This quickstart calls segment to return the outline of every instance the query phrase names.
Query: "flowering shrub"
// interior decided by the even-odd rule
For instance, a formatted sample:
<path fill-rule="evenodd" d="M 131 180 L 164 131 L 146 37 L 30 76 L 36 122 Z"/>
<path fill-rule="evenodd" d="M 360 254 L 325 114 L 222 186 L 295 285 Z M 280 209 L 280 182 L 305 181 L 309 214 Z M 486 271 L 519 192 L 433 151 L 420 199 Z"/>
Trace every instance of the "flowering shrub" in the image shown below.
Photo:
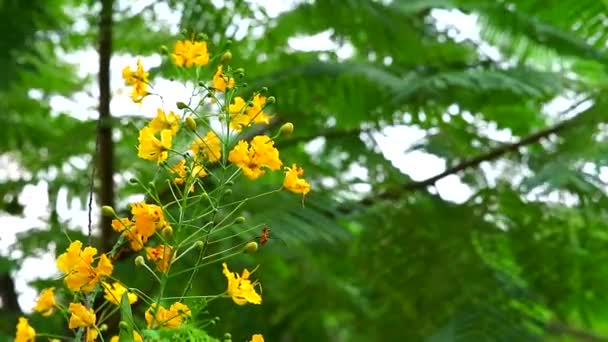
<path fill-rule="evenodd" d="M 276 100 L 266 96 L 264 89 L 245 97 L 235 95 L 242 89 L 243 71 L 229 66 L 230 51 L 211 58 L 205 41 L 185 40 L 176 42 L 171 58 L 177 69 L 190 68 L 207 68 L 220 61 L 211 80 L 196 80 L 197 89 L 204 98 L 196 106 L 179 102 L 176 106 L 183 111 L 182 116 L 159 107 L 156 117 L 139 130 L 137 157 L 153 163 L 150 167 L 158 168 L 157 177 L 164 178 L 171 199 L 164 199 L 154 185 L 136 180 L 147 197 L 147 201 L 130 204 L 130 217 L 118 217 L 112 207 L 103 207 L 103 214 L 113 217 L 112 228 L 121 235 L 111 251 L 100 254 L 96 248 L 74 240 L 56 261 L 71 301 L 63 304 L 56 296 L 54 287 L 42 290 L 33 310 L 44 316 L 62 314 L 75 337 L 58 336 L 37 332 L 24 317 L 19 319 L 15 342 L 33 341 L 38 337 L 54 341 L 166 341 L 214 341 L 202 330 L 207 322 L 196 321 L 196 310 L 200 311 L 207 301 L 218 298 L 229 298 L 237 305 L 262 304 L 260 281 L 251 279 L 254 272 L 245 269 L 240 272 L 231 271 L 226 261 L 238 254 L 255 252 L 259 246 L 255 240 L 237 243 L 237 235 L 263 227 L 257 226 L 245 228 L 235 234 L 217 238 L 217 234 L 245 220 L 236 216 L 247 199 L 227 200 L 231 185 L 243 174 L 248 182 L 263 177 L 266 173 L 284 171 L 284 182 L 274 190 L 256 196 L 265 196 L 284 189 L 305 196 L 310 190 L 310 185 L 302 177 L 304 171 L 290 160 L 290 167 L 285 167 L 273 140 L 294 130 L 291 123 L 284 123 L 274 136 L 248 133 L 253 125 L 269 125 L 272 117 L 266 110 Z M 157 283 L 157 292 L 151 293 L 135 288 L 113 276 L 113 260 L 123 251 L 136 252 L 135 265 L 150 274 Z M 226 291 L 220 294 L 201 296 L 188 296 L 198 271 L 207 266 L 210 272 L 222 272 L 227 280 Z M 126 85 L 132 88 L 131 99 L 139 104 L 150 96 L 156 96 L 142 62 L 138 59 L 136 70 L 125 67 L 122 73 Z M 168 283 L 175 280 L 178 275 L 187 277 L 180 296 L 172 297 L 165 294 Z M 109 317 L 120 315 L 119 335 L 107 336 Z M 220 241 L 233 241 L 231 247 L 210 254 L 210 245 Z M 139 301 L 147 308 L 143 317 L 134 317 L 130 305 Z M 250 341 L 263 341 L 262 335 L 254 334 Z M 267 241 L 269 231 L 265 227 L 263 244 Z M 196 258 L 185 258 L 196 252 Z"/>

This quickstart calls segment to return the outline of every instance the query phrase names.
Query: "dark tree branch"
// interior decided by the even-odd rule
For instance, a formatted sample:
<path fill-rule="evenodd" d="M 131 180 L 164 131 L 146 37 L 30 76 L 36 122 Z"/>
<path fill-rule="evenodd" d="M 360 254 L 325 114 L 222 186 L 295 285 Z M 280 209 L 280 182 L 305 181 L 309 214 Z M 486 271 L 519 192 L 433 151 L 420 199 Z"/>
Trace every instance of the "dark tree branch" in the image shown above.
<path fill-rule="evenodd" d="M 99 160 L 98 158 L 99 178 L 100 183 L 98 191 L 100 204 L 105 205 L 113 206 L 114 202 L 114 184 L 113 180 L 114 166 L 114 148 L 112 138 L 112 131 L 110 107 L 110 63 L 112 51 L 113 0 L 101 0 L 102 5 L 99 23 L 99 73 L 98 77 L 99 83 L 99 115 L 98 136 Z M 101 248 L 105 251 L 111 250 L 113 232 L 111 226 L 111 218 L 102 215 L 100 225 L 101 228 L 102 244 Z"/>

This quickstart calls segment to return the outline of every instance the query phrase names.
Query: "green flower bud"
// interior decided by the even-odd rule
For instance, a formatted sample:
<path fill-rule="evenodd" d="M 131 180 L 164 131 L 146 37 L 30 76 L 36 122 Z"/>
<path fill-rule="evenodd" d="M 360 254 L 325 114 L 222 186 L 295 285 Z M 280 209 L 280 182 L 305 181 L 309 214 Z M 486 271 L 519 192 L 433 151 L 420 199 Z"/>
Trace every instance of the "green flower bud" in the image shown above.
<path fill-rule="evenodd" d="M 119 329 L 123 330 L 127 330 L 129 329 L 129 325 L 128 323 L 124 321 L 120 321 L 119 325 Z"/>
<path fill-rule="evenodd" d="M 226 189 L 224 192 L 224 196 L 230 196 L 232 193 L 232 189 Z"/>
<path fill-rule="evenodd" d="M 117 217 L 117 216 L 114 210 L 111 206 L 104 205 L 103 207 L 102 205 L 102 214 L 107 217 Z"/>
<path fill-rule="evenodd" d="M 176 105 L 178 109 L 184 109 L 188 108 L 188 105 L 184 104 L 186 103 L 181 102 L 177 102 Z"/>
<path fill-rule="evenodd" d="M 276 102 L 276 98 L 273 96 L 269 96 L 266 100 L 266 105 L 268 105 L 272 104 Z"/>
<path fill-rule="evenodd" d="M 141 266 L 145 265 L 145 261 L 143 256 L 140 255 L 135 258 L 134 262 L 136 266 Z"/>
<path fill-rule="evenodd" d="M 163 55 L 168 55 L 168 51 L 169 51 L 167 47 L 168 46 L 162 45 L 160 48 L 160 53 Z"/>
<path fill-rule="evenodd" d="M 195 244 L 195 246 L 200 249 L 203 249 L 205 244 L 204 242 L 199 240 L 200 241 L 196 241 Z"/>
<path fill-rule="evenodd" d="M 234 74 L 242 78 L 245 74 L 245 70 L 242 68 L 236 68 L 238 69 L 234 70 Z"/>
<path fill-rule="evenodd" d="M 258 249 L 258 243 L 254 241 L 251 241 L 246 244 L 244 248 L 244 252 L 248 254 L 252 254 L 256 252 Z"/>
<path fill-rule="evenodd" d="M 170 238 L 173 234 L 173 230 L 172 227 L 168 226 L 164 228 L 163 228 L 161 232 L 162 236 L 166 239 Z"/>
<path fill-rule="evenodd" d="M 196 122 L 192 116 L 187 116 L 185 122 L 186 127 L 192 131 L 196 131 L 197 126 Z"/>
<path fill-rule="evenodd" d="M 236 224 L 240 224 L 244 223 L 246 219 L 244 218 L 246 217 L 240 216 L 238 217 L 234 220 L 235 225 Z"/>
<path fill-rule="evenodd" d="M 221 62 L 224 63 L 225 63 L 231 60 L 232 58 L 232 53 L 229 51 L 224 52 L 224 53 L 221 58 Z"/>
<path fill-rule="evenodd" d="M 292 134 L 294 130 L 294 126 L 291 122 L 287 122 L 281 126 L 279 132 L 281 135 L 288 136 Z"/>

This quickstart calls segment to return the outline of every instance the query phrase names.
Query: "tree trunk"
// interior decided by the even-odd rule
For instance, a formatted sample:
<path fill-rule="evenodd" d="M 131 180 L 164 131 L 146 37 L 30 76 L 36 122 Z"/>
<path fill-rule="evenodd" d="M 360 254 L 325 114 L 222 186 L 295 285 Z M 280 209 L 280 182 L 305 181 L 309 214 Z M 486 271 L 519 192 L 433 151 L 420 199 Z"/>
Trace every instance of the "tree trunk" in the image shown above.
<path fill-rule="evenodd" d="M 112 138 L 112 123 L 110 109 L 110 102 L 111 98 L 110 89 L 110 63 L 112 51 L 113 0 L 101 0 L 102 5 L 99 24 L 99 73 L 98 77 L 99 85 L 99 113 L 98 136 L 98 153 L 99 185 L 98 192 L 100 204 L 103 205 L 113 206 L 114 202 L 114 184 L 113 180 L 114 166 L 114 148 Z M 111 218 L 102 215 L 100 224 L 101 230 L 101 249 L 108 252 L 112 248 L 113 232 L 111 226 Z"/>

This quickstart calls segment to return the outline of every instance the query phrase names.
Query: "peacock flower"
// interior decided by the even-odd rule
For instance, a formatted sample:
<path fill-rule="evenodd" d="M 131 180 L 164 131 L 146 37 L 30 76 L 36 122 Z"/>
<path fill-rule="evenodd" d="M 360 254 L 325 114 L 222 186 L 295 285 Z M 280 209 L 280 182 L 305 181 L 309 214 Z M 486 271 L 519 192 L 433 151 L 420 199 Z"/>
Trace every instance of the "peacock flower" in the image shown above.
<path fill-rule="evenodd" d="M 92 247 L 87 247 L 82 250 L 82 242 L 78 241 L 73 241 L 68 248 L 65 253 L 59 256 L 56 263 L 59 270 L 66 274 L 64 281 L 69 289 L 73 291 L 81 291 L 86 293 L 91 292 L 103 277 L 110 276 L 113 270 L 113 266 L 109 258 L 103 253 L 98 261 L 97 266 L 93 267 L 94 256 L 97 254 L 97 249 Z"/>
<path fill-rule="evenodd" d="M 213 77 L 212 82 L 212 87 L 216 90 L 223 92 L 234 87 L 235 83 L 235 82 L 234 78 L 226 76 L 223 72 L 223 68 L 222 65 L 219 65 L 216 72 Z"/>
<path fill-rule="evenodd" d="M 235 147 L 229 152 L 229 161 L 241 168 L 245 176 L 253 180 L 261 176 L 266 172 L 261 168 L 266 168 L 275 171 L 281 168 L 282 164 L 279 158 L 279 153 L 270 137 L 264 135 L 260 135 L 253 138 L 250 144 L 243 140 L 239 141 Z"/>
<path fill-rule="evenodd" d="M 16 333 L 15 342 L 34 342 L 35 340 L 36 333 L 33 327 L 30 326 L 27 319 L 23 317 L 20 317 L 17 324 L 16 329 Z"/>
<path fill-rule="evenodd" d="M 135 71 L 131 70 L 130 66 L 125 67 L 122 72 L 122 76 L 124 80 L 126 85 L 132 85 L 133 89 L 131 95 L 132 100 L 137 103 L 140 103 L 144 97 L 148 95 L 147 89 L 148 85 L 148 77 L 149 73 L 144 71 L 143 65 L 140 58 L 137 62 L 137 67 Z"/>
<path fill-rule="evenodd" d="M 296 166 L 294 163 L 291 168 L 289 167 L 285 167 L 285 176 L 283 184 L 283 187 L 292 192 L 301 194 L 306 195 L 310 190 L 310 185 L 305 179 L 298 178 L 304 174 L 304 170 L 301 168 Z"/>
<path fill-rule="evenodd" d="M 172 140 L 173 134 L 170 129 L 165 129 L 160 131 L 160 139 L 157 138 L 153 129 L 149 127 L 145 127 L 140 130 L 138 139 L 139 143 L 138 148 L 138 157 L 148 160 L 155 161 L 159 163 L 167 159 L 168 157 L 168 151 L 172 146 Z"/>
<path fill-rule="evenodd" d="M 54 291 L 55 287 L 50 287 L 52 288 L 47 288 L 41 291 L 40 295 L 37 300 L 34 310 L 35 311 L 40 313 L 44 316 L 50 316 L 54 311 L 56 303 L 55 298 Z"/>
<path fill-rule="evenodd" d="M 249 279 L 250 273 L 246 268 L 241 275 L 230 271 L 225 263 L 223 263 L 223 273 L 226 277 L 228 281 L 227 293 L 237 305 L 245 305 L 246 303 L 261 304 L 262 300 L 261 295 L 255 291 L 255 286 L 259 284 L 258 280 L 252 283 Z"/>
<path fill-rule="evenodd" d="M 107 282 L 102 283 L 104 290 L 105 295 L 104 298 L 109 302 L 116 305 L 120 304 L 123 295 L 128 289 L 118 282 L 115 282 L 111 285 Z M 129 304 L 132 304 L 138 300 L 138 296 L 135 293 L 129 292 L 127 294 Z"/>
<path fill-rule="evenodd" d="M 80 303 L 70 303 L 68 312 L 71 314 L 69 321 L 69 328 L 74 329 L 82 327 L 90 327 L 94 326 L 96 321 L 96 317 L 95 313 L 92 308 L 87 308 Z"/>
<path fill-rule="evenodd" d="M 222 144 L 221 140 L 213 131 L 209 131 L 203 138 L 198 138 L 193 141 L 191 145 L 191 149 L 196 159 L 197 158 L 201 157 L 207 158 L 210 162 L 214 163 L 221 159 Z"/>
<path fill-rule="evenodd" d="M 264 342 L 264 339 L 262 334 L 254 334 L 252 337 L 250 342 Z"/>
<path fill-rule="evenodd" d="M 155 134 L 162 131 L 166 129 L 170 130 L 173 136 L 175 136 L 179 128 L 180 122 L 180 117 L 171 111 L 167 115 L 162 108 L 157 108 L 157 116 L 153 119 L 151 121 L 148 126 L 152 131 Z"/>
<path fill-rule="evenodd" d="M 172 55 L 173 59 L 175 65 L 181 67 L 190 67 L 194 65 L 203 66 L 209 63 L 209 54 L 207 48 L 207 43 L 204 41 L 200 41 L 198 42 L 190 40 L 185 40 L 183 41 L 177 41 L 175 45 L 174 51 Z"/>
<path fill-rule="evenodd" d="M 162 327 L 173 328 L 178 328 L 184 320 L 191 316 L 191 311 L 184 303 L 175 302 L 168 310 L 162 306 L 157 307 L 155 303 L 144 313 L 148 328 Z"/>
<path fill-rule="evenodd" d="M 160 245 L 156 247 L 146 247 L 146 253 L 147 259 L 153 261 L 156 265 L 157 269 L 161 272 L 166 272 L 168 269 L 172 259 L 172 246 L 168 245 Z"/>

